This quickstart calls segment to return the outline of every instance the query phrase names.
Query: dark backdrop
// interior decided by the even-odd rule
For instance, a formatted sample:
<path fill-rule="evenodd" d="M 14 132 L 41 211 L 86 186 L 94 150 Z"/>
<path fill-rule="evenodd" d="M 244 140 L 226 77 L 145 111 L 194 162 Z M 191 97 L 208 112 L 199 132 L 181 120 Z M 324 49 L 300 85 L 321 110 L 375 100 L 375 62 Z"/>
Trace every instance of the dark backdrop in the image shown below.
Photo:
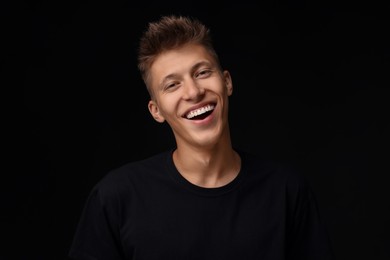
<path fill-rule="evenodd" d="M 147 22 L 156 19 L 163 14 L 181 14 L 196 16 L 210 27 L 224 67 L 231 72 L 234 84 L 230 120 L 234 146 L 301 167 L 307 176 L 318 199 L 338 260 L 353 259 L 390 259 L 389 223 L 390 193 L 386 179 L 389 172 L 389 55 L 389 5 L 372 2 L 310 1 L 267 1 L 255 4 L 247 1 L 217 3 L 196 1 L 143 1 L 107 0 L 103 1 L 44 1 L 3 3 L 2 14 L 9 18 L 5 25 L 10 41 L 9 51 L 2 68 L 23 93 L 22 125 L 18 140 L 21 144 L 19 162 L 13 166 L 16 186 L 5 200 L 6 225 L 12 228 L 7 241 L 16 246 L 5 259 L 65 259 L 85 200 L 92 186 L 110 170 L 127 162 L 144 158 L 173 146 L 173 137 L 168 127 L 155 122 L 147 111 L 148 96 L 136 67 L 136 53 L 137 41 Z"/>

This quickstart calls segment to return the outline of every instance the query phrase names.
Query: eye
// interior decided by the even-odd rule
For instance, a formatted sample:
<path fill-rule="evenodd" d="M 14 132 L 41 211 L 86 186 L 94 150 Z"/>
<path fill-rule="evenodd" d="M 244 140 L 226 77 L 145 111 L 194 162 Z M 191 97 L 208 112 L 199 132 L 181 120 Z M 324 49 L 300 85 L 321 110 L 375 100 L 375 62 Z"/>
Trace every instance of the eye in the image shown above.
<path fill-rule="evenodd" d="M 201 70 L 197 73 L 196 73 L 195 77 L 198 78 L 205 78 L 209 76 L 212 72 L 212 70 L 208 69 L 204 69 L 202 70 Z"/>
<path fill-rule="evenodd" d="M 164 88 L 165 90 L 169 90 L 173 89 L 179 85 L 179 82 L 170 82 L 166 84 Z"/>

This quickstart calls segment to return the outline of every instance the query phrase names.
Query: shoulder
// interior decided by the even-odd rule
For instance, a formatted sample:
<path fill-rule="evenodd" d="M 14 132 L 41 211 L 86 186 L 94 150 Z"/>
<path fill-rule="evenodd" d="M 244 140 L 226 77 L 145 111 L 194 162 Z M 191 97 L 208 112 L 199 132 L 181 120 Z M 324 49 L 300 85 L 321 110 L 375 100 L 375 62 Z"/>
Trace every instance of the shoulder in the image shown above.
<path fill-rule="evenodd" d="M 284 162 L 269 158 L 256 154 L 244 151 L 238 151 L 242 159 L 242 168 L 245 173 L 256 179 L 265 181 L 275 186 L 283 187 L 291 191 L 295 189 L 307 188 L 308 185 L 306 177 L 301 169 L 297 166 L 290 163 Z"/>
<path fill-rule="evenodd" d="M 163 175 L 162 173 L 166 167 L 166 161 L 169 159 L 170 151 L 166 151 L 151 156 L 147 158 L 140 160 L 126 163 L 109 171 L 101 180 L 97 182 L 92 191 L 98 193 L 105 198 L 121 196 L 124 194 L 128 194 L 134 191 L 135 186 L 140 187 L 147 185 L 155 180 L 156 176 Z"/>

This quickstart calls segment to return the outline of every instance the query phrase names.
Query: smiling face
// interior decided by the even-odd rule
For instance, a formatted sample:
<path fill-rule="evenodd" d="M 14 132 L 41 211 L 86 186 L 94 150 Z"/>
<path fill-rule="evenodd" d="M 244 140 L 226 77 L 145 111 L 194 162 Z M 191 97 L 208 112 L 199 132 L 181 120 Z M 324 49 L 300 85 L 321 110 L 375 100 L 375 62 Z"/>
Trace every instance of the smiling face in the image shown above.
<path fill-rule="evenodd" d="M 166 51 L 160 54 L 153 63 L 150 69 L 149 87 L 152 91 L 152 100 L 149 101 L 148 108 L 155 120 L 162 123 L 166 120 L 172 129 L 175 137 L 178 148 L 185 146 L 204 148 L 212 147 L 219 142 L 230 142 L 230 138 L 228 126 L 228 98 L 232 93 L 232 83 L 230 75 L 227 71 L 221 72 L 215 59 L 201 45 L 191 44 L 187 44 L 180 48 Z"/>

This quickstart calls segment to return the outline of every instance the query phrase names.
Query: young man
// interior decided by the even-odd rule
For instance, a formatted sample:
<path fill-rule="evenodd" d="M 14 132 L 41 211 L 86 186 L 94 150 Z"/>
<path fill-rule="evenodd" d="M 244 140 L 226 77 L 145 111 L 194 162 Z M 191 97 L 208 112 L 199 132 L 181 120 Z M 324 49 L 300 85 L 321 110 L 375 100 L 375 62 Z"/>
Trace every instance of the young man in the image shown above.
<path fill-rule="evenodd" d="M 233 148 L 229 131 L 228 112 L 229 97 L 233 91 L 232 79 L 228 71 L 222 69 L 212 43 L 208 29 L 197 20 L 186 17 L 167 16 L 156 22 L 150 23 L 140 42 L 139 57 L 139 67 L 151 98 L 148 104 L 149 111 L 157 122 L 167 122 L 172 129 L 176 142 L 176 148 L 140 161 L 129 163 L 108 173 L 93 189 L 86 203 L 70 252 L 70 258 L 83 260 L 104 259 L 108 260 L 131 259 L 199 259 L 203 260 L 252 259 L 310 259 L 314 260 L 333 259 L 326 232 L 319 216 L 315 199 L 302 175 L 284 167 L 268 162 L 248 153 Z"/>

